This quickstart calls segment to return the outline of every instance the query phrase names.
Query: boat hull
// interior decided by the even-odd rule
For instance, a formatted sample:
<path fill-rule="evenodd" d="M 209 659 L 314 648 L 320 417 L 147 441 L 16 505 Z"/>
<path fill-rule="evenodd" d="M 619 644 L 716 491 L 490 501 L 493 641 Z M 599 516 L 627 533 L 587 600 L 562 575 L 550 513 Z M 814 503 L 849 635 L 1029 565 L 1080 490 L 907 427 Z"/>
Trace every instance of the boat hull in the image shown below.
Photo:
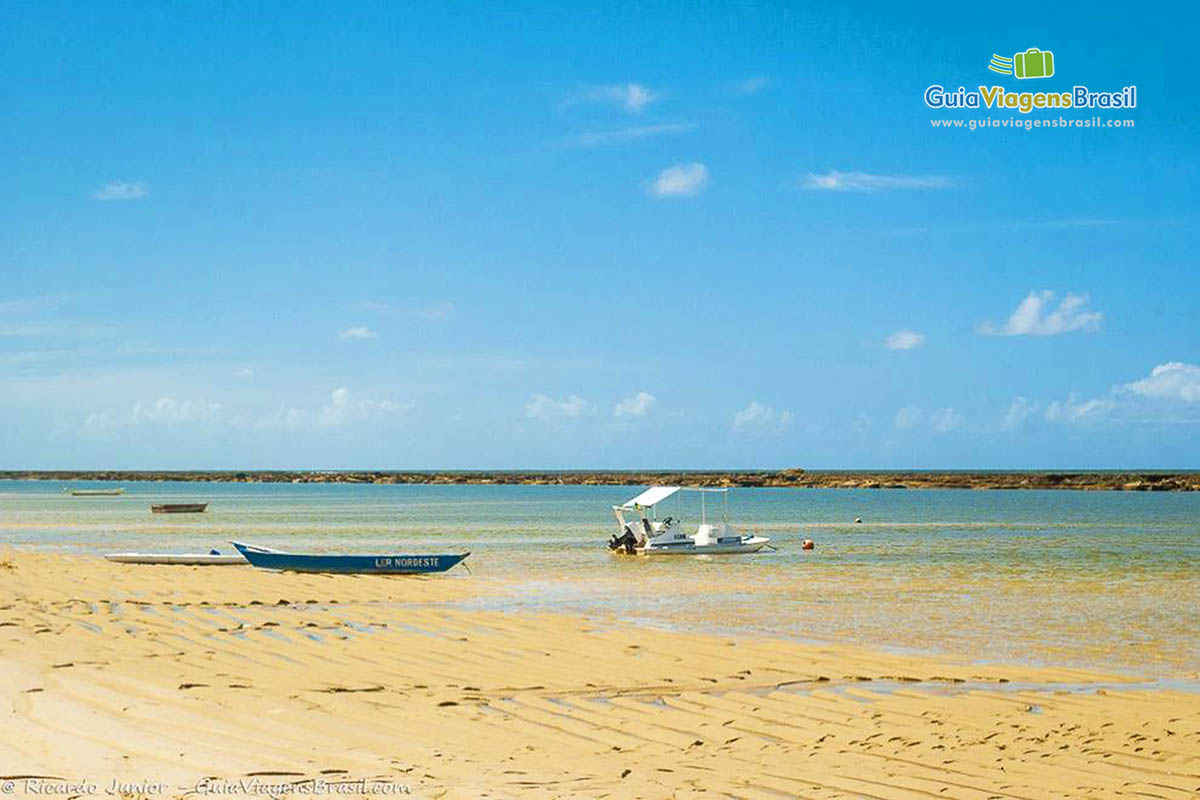
<path fill-rule="evenodd" d="M 428 574 L 445 572 L 462 562 L 470 553 L 432 555 L 412 554 L 366 555 L 300 554 L 276 551 L 235 542 L 234 547 L 255 567 L 271 570 L 317 573 L 354 574 Z"/>
<path fill-rule="evenodd" d="M 689 542 L 676 544 L 637 548 L 634 555 L 652 557 L 668 556 L 705 555 L 727 555 L 759 552 L 769 543 L 769 539 L 765 537 L 753 537 L 740 543 L 734 543 L 699 545 Z M 625 554 L 620 550 L 615 550 L 615 554 Z"/>
<path fill-rule="evenodd" d="M 125 489 L 74 489 L 69 491 L 71 496 L 80 497 L 89 497 L 118 496 L 124 494 Z"/>
<path fill-rule="evenodd" d="M 115 553 L 104 556 L 107 560 L 119 563 L 149 565 L 179 565 L 202 566 L 245 565 L 248 561 L 240 554 L 171 554 L 135 553 Z"/>
<path fill-rule="evenodd" d="M 207 510 L 208 503 L 177 503 L 175 504 L 155 504 L 151 506 L 152 513 L 201 513 Z"/>

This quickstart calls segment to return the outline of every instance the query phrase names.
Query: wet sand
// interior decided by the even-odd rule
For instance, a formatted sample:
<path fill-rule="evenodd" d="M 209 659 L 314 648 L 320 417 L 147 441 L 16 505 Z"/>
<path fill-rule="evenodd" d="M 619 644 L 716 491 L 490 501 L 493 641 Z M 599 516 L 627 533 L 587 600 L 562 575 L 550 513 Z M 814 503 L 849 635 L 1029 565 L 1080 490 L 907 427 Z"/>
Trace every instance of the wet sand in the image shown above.
<path fill-rule="evenodd" d="M 614 620 L 465 608 L 495 588 L 467 577 L 401 578 L 308 576 L 262 573 L 246 567 L 205 568 L 116 565 L 99 559 L 18 552 L 0 557 L 0 782 L 14 780 L 13 795 L 27 794 L 30 779 L 94 782 L 103 792 L 114 778 L 133 784 L 126 796 L 204 796 L 195 786 L 203 778 L 273 782 L 369 780 L 429 797 L 798 797 L 937 798 L 1194 797 L 1200 794 L 1200 694 L 1145 685 L 1133 678 L 1072 669 L 973 664 L 969 658 L 926 657 L 767 639 L 687 634 L 647 629 Z M 138 782 L 166 783 L 164 791 L 138 791 Z"/>

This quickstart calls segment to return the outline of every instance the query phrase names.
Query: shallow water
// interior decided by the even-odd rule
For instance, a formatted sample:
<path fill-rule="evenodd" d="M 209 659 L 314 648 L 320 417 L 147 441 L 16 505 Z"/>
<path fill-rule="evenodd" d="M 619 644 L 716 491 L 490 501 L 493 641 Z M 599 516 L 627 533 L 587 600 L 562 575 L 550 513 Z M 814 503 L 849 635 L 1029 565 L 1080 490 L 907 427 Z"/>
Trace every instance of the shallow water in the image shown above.
<path fill-rule="evenodd" d="M 496 589 L 475 602 L 491 606 L 620 615 L 648 623 L 688 629 L 767 633 L 801 639 L 952 653 L 979 659 L 1097 666 L 1163 677 L 1197 678 L 1200 657 L 1200 494 L 1023 491 L 740 489 L 730 493 L 732 521 L 771 536 L 779 551 L 750 556 L 631 559 L 610 557 L 603 544 L 615 527 L 609 507 L 634 495 L 641 487 L 131 483 L 120 497 L 70 497 L 62 489 L 96 484 L 44 482 L 0 482 L 0 542 L 21 548 L 96 553 L 120 550 L 182 551 L 224 548 L 230 537 L 287 549 L 426 552 L 471 550 L 472 578 Z M 151 515 L 150 503 L 209 500 L 205 515 Z M 681 511 L 692 521 L 698 508 L 692 495 Z M 815 551 L 800 550 L 804 537 L 816 540 Z M 673 500 L 661 513 L 681 516 Z"/>

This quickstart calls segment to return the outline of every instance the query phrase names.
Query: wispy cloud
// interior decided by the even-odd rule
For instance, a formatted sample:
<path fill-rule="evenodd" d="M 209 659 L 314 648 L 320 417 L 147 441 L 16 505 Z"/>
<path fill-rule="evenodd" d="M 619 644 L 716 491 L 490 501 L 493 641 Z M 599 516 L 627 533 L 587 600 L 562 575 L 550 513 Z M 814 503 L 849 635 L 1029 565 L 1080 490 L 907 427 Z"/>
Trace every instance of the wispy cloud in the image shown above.
<path fill-rule="evenodd" d="M 663 169 L 649 187 L 649 192 L 659 198 L 674 197 L 687 197 L 694 196 L 702 191 L 707 185 L 709 181 L 709 172 L 703 163 L 694 162 L 685 164 L 679 164 Z"/>
<path fill-rule="evenodd" d="M 1028 420 L 1036 414 L 1039 409 L 1039 405 L 1026 399 L 1022 396 L 1017 396 L 1011 403 L 1001 422 L 1001 426 L 1006 430 L 1015 430 L 1019 428 Z"/>
<path fill-rule="evenodd" d="M 143 182 L 127 182 L 115 181 L 107 184 L 94 191 L 92 197 L 100 201 L 133 200 L 141 199 L 149 195 L 148 186 Z"/>
<path fill-rule="evenodd" d="M 916 427 L 920 422 L 923 417 L 923 412 L 918 406 L 907 406 L 898 410 L 895 416 L 894 425 L 897 430 L 910 430 Z"/>
<path fill-rule="evenodd" d="M 754 76 L 739 81 L 735 81 L 729 84 L 729 90 L 735 94 L 746 95 L 752 95 L 757 93 L 767 86 L 769 82 L 768 78 L 764 76 Z"/>
<path fill-rule="evenodd" d="M 582 398 L 576 395 L 568 395 L 560 401 L 541 393 L 532 396 L 525 405 L 525 417 L 531 419 L 548 420 L 570 418 L 577 418 L 592 413 L 594 407 Z"/>
<path fill-rule="evenodd" d="M 1115 405 L 1111 399 L 1105 398 L 1095 398 L 1081 402 L 1075 393 L 1071 393 L 1065 401 L 1053 401 L 1047 405 L 1043 415 L 1047 421 L 1065 423 L 1084 423 L 1097 420 L 1113 409 Z"/>
<path fill-rule="evenodd" d="M 887 338 L 885 344 L 888 349 L 895 350 L 908 350 L 913 349 L 921 345 L 926 340 L 924 335 L 914 331 L 903 329 L 890 334 Z"/>
<path fill-rule="evenodd" d="M 988 322 L 981 323 L 977 329 L 981 334 L 1010 336 L 1027 335 L 1050 336 L 1076 331 L 1093 332 L 1099 330 L 1104 315 L 1100 312 L 1087 310 L 1088 296 L 1067 293 L 1056 308 L 1052 308 L 1054 293 L 1048 290 L 1031 292 L 1017 307 L 1006 322 L 1001 327 Z"/>
<path fill-rule="evenodd" d="M 1041 410 L 1040 418 L 1047 423 L 1077 425 L 1196 425 L 1200 420 L 1196 413 L 1200 406 L 1200 366 L 1181 362 L 1167 362 L 1153 367 L 1148 376 L 1131 382 L 1115 385 L 1105 394 L 1085 400 L 1072 391 L 1065 400 L 1057 400 L 1041 405 L 1018 396 L 1010 406 L 1001 423 L 1004 429 L 1016 429 L 1034 418 Z"/>
<path fill-rule="evenodd" d="M 279 408 L 257 421 L 257 428 L 295 428 L 308 426 L 318 428 L 334 428 L 367 421 L 378 416 L 400 414 L 413 408 L 413 403 L 401 403 L 388 399 L 357 398 L 347 387 L 339 387 L 331 392 L 328 402 L 316 409 L 309 409 L 286 406 Z"/>
<path fill-rule="evenodd" d="M 648 392 L 642 391 L 623 400 L 617 404 L 614 410 L 614 417 L 643 417 L 649 414 L 656 403 L 656 398 Z"/>
<path fill-rule="evenodd" d="M 912 405 L 899 409 L 895 415 L 894 426 L 898 431 L 908 431 L 925 426 L 939 433 L 947 433 L 961 427 L 965 421 L 965 415 L 952 407 L 947 407 L 935 409 L 927 413 L 918 406 Z"/>
<path fill-rule="evenodd" d="M 239 378 L 249 378 L 254 376 L 255 374 L 254 370 L 250 368 L 239 368 L 232 371 L 232 376 Z"/>
<path fill-rule="evenodd" d="M 356 398 L 345 386 L 334 390 L 331 394 L 329 403 L 317 411 L 316 418 L 319 424 L 330 426 L 340 425 L 347 422 L 364 420 L 377 413 L 396 414 L 411 407 L 411 404 L 401 404 L 391 400 L 375 400 L 368 398 Z"/>
<path fill-rule="evenodd" d="M 432 320 L 445 320 L 453 314 L 455 307 L 453 303 L 449 302 L 442 302 L 433 305 L 420 308 L 415 311 L 415 315 L 421 319 Z"/>
<path fill-rule="evenodd" d="M 377 334 L 365 326 L 354 326 L 338 332 L 337 338 L 343 340 L 361 340 L 377 338 Z"/>
<path fill-rule="evenodd" d="M 813 190 L 871 192 L 894 190 L 926 190 L 950 188 L 954 185 L 953 181 L 943 176 L 886 175 L 874 174 L 856 171 L 844 172 L 835 170 L 822 174 L 809 174 L 803 183 L 805 187 Z"/>
<path fill-rule="evenodd" d="M 0 301 L 0 337 L 27 338 L 57 338 L 96 339 L 110 337 L 116 332 L 112 326 L 65 316 L 64 306 L 81 306 L 85 304 L 82 298 L 74 298 L 69 295 L 49 295 L 39 297 Z M 88 300 L 89 311 L 93 304 Z"/>
<path fill-rule="evenodd" d="M 51 322 L 10 322 L 0 321 L 0 337 L 22 337 L 31 338 L 64 337 L 80 339 L 98 339 L 113 335 L 114 329 L 108 326 L 71 320 L 58 320 Z"/>
<path fill-rule="evenodd" d="M 568 144 L 573 147 L 586 148 L 617 144 L 662 136 L 682 134 L 695 129 L 695 124 L 689 123 L 667 123 L 662 124 L 638 126 L 602 131 L 585 132 L 572 137 L 568 140 Z"/>
<path fill-rule="evenodd" d="M 782 432 L 792 421 L 792 413 L 787 410 L 777 410 L 772 406 L 753 400 L 746 407 L 735 413 L 733 417 L 732 428 L 736 433 L 758 433 L 762 434 Z"/>
<path fill-rule="evenodd" d="M 22 316 L 34 313 L 43 312 L 59 306 L 69 299 L 70 295 L 57 294 L 0 301 L 0 316 Z"/>
<path fill-rule="evenodd" d="M 178 426 L 218 420 L 224 414 L 224 406 L 220 403 L 192 400 L 181 400 L 170 397 L 161 397 L 151 402 L 136 402 L 128 413 L 115 415 L 105 412 L 96 412 L 89 414 L 84 423 L 86 429 L 95 432 L 104 432 L 126 427 L 148 425 Z"/>
<path fill-rule="evenodd" d="M 626 83 L 594 86 L 588 87 L 569 97 L 560 104 L 560 109 L 582 104 L 599 103 L 616 105 L 631 113 L 640 112 L 659 98 L 659 93 L 639 83 L 630 82 Z"/>
<path fill-rule="evenodd" d="M 332 391 L 326 404 L 313 408 L 284 406 L 268 412 L 231 408 L 222 403 L 203 400 L 190 400 L 164 396 L 152 401 L 137 401 L 127 413 L 94 412 L 86 416 L 83 430 L 93 433 L 110 435 L 123 429 L 157 427 L 181 429 L 225 430 L 288 429 L 306 426 L 316 429 L 336 427 L 369 420 L 379 416 L 400 414 L 411 408 L 411 403 L 404 404 L 388 399 L 358 398 L 343 386 Z"/>
<path fill-rule="evenodd" d="M 1146 398 L 1177 400 L 1186 403 L 1200 403 L 1200 366 L 1179 362 L 1168 362 L 1154 367 L 1148 377 L 1126 384 L 1121 389 Z"/>
<path fill-rule="evenodd" d="M 929 225 L 874 229 L 872 232 L 889 236 L 916 236 L 945 233 L 954 234 L 967 234 L 979 232 L 990 233 L 1009 230 L 1022 231 L 1084 230 L 1123 227 L 1143 227 L 1160 226 L 1176 224 L 1177 220 L 1171 219 L 1129 219 L 1065 218 L 1048 220 L 1000 220 L 965 223 Z"/>
<path fill-rule="evenodd" d="M 52 326 L 36 323 L 22 322 L 10 322 L 0 321 L 0 337 L 35 337 L 44 336 L 53 333 L 54 330 Z"/>
<path fill-rule="evenodd" d="M 961 426 L 965 420 L 965 416 L 960 412 L 953 408 L 948 407 L 934 410 L 930 414 L 930 424 L 933 429 L 938 432 L 943 433 L 949 432 Z"/>

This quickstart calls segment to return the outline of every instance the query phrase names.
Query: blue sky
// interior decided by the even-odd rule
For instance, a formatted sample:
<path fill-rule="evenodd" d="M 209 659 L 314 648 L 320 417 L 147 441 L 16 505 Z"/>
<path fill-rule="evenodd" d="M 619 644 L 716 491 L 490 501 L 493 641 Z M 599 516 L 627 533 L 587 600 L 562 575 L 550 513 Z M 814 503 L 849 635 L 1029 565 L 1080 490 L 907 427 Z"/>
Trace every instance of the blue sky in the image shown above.
<path fill-rule="evenodd" d="M 1197 93 L 1189 60 L 1198 13 L 1191 7 L 1037 9 L 1035 13 L 864 4 L 840 10 L 802 10 L 793 4 L 443 5 L 410 9 L 394 3 L 1 3 L 0 15 L 0 467 L 89 468 L 776 468 L 1200 467 L 1200 312 Z M 1029 118 L 1133 119 L 1134 128 L 934 130 L 931 119 L 1022 119 L 1017 111 L 933 111 L 922 100 L 929 84 L 1034 91 L 1139 89 L 1136 109 L 1029 114 Z M 988 59 L 1033 47 L 1054 52 L 1056 76 L 1027 81 L 988 72 Z"/>

